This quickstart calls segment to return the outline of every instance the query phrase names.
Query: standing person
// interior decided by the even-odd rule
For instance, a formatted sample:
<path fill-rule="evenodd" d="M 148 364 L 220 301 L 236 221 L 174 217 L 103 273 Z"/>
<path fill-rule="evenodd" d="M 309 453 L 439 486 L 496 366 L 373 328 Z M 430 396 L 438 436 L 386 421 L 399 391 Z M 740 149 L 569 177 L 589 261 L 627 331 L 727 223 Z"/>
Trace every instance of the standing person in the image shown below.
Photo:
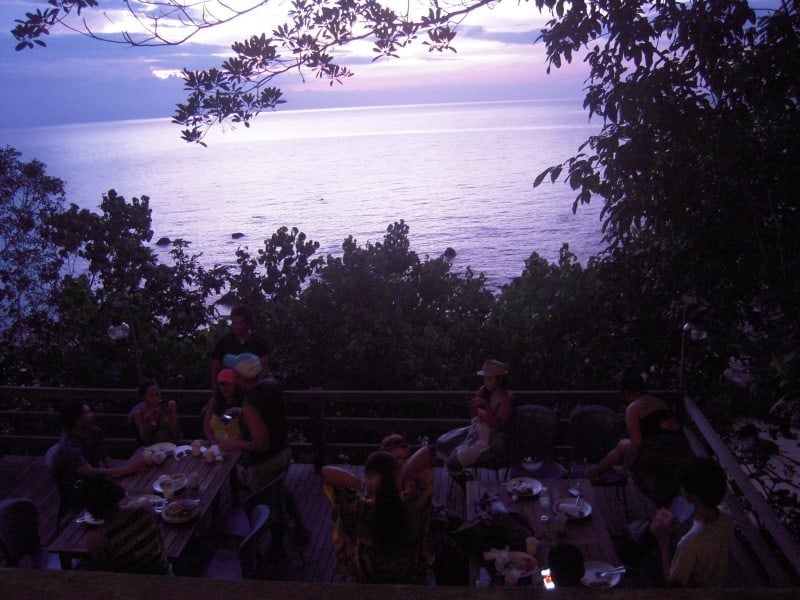
<path fill-rule="evenodd" d="M 464 469 L 504 452 L 508 441 L 505 427 L 512 414 L 514 403 L 513 394 L 507 390 L 506 376 L 508 372 L 506 365 L 498 360 L 487 359 L 477 375 L 483 377 L 483 385 L 468 403 L 474 415 L 469 426 L 446 433 L 436 441 L 436 452 L 447 456 L 446 465 L 449 473 L 458 482 L 464 485 L 470 474 Z"/>
<path fill-rule="evenodd" d="M 241 439 L 240 423 L 241 407 L 238 403 L 238 398 L 235 373 L 232 369 L 226 368 L 220 371 L 217 377 L 217 382 L 214 391 L 203 412 L 203 431 L 207 439 L 216 444 L 220 438 L 227 437 L 234 439 Z"/>
<path fill-rule="evenodd" d="M 159 385 L 153 380 L 144 380 L 138 388 L 140 402 L 135 405 L 130 414 L 130 419 L 133 424 L 139 445 L 150 445 L 161 442 L 178 442 L 181 436 L 177 405 L 174 401 L 161 400 Z"/>
<path fill-rule="evenodd" d="M 266 486 L 289 467 L 291 460 L 291 450 L 288 445 L 288 433 L 283 396 L 278 382 L 272 377 L 261 378 L 263 370 L 260 358 L 252 353 L 244 353 L 239 355 L 225 355 L 225 365 L 234 371 L 237 384 L 244 392 L 240 421 L 241 439 L 236 440 L 229 437 L 220 438 L 217 443 L 222 451 L 237 450 L 242 452 L 238 471 L 240 481 L 253 492 Z M 284 490 L 280 489 L 288 513 L 295 523 L 295 537 L 299 543 L 306 543 L 311 537 L 304 525 L 294 497 Z M 274 542 L 270 552 L 270 557 L 274 562 L 284 558 L 283 537 L 285 531 L 282 526 L 273 528 Z"/>
<path fill-rule="evenodd" d="M 63 428 L 63 434 L 53 453 L 50 466 L 65 504 L 72 507 L 78 506 L 74 485 L 79 479 L 89 476 L 103 476 L 109 478 L 119 478 L 138 471 L 146 466 L 142 460 L 119 467 L 112 466 L 106 452 L 103 433 L 93 422 L 94 416 L 87 403 L 79 399 L 71 399 L 65 401 L 60 410 L 60 416 Z"/>
<path fill-rule="evenodd" d="M 695 508 L 693 524 L 688 532 L 679 539 L 673 556 L 671 540 L 676 521 L 675 517 L 669 510 L 662 508 L 656 514 L 651 524 L 651 531 L 658 542 L 665 581 L 672 586 L 720 588 L 724 586 L 729 557 L 729 549 L 734 527 L 732 518 L 718 507 L 723 500 L 727 485 L 725 473 L 714 460 L 698 458 L 689 465 L 682 478 L 682 494 Z"/>
<path fill-rule="evenodd" d="M 92 566 L 98 570 L 127 573 L 162 575 L 172 575 L 172 567 L 166 555 L 164 545 L 157 525 L 152 507 L 147 503 L 137 503 L 124 508 L 118 504 L 125 496 L 124 489 L 114 483 L 98 477 L 89 477 L 81 482 L 78 492 L 83 505 L 90 514 L 105 521 L 87 537 L 87 544 Z"/>
<path fill-rule="evenodd" d="M 211 389 L 215 388 L 218 374 L 222 367 L 225 355 L 239 355 L 245 353 L 252 353 L 259 358 L 264 373 L 268 372 L 269 366 L 270 344 L 268 340 L 254 331 L 255 317 L 253 310 L 247 305 L 237 305 L 231 311 L 231 330 L 218 340 L 211 355 Z"/>

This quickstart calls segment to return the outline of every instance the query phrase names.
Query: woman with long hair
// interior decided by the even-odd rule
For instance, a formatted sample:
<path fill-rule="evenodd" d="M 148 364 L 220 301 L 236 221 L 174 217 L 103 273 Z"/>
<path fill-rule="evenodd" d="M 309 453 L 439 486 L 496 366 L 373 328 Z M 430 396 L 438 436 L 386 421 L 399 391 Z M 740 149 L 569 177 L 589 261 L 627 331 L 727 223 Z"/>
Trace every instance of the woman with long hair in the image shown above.
<path fill-rule="evenodd" d="M 424 539 L 417 527 L 411 525 L 419 522 L 415 510 L 430 510 L 430 502 L 420 504 L 416 501 L 406 501 L 403 492 L 405 479 L 414 477 L 417 470 L 430 462 L 431 451 L 424 447 L 408 460 L 399 475 L 397 461 L 390 453 L 383 451 L 372 452 L 366 460 L 363 479 L 344 469 L 330 466 L 323 467 L 322 472 L 325 493 L 333 505 L 333 519 L 334 545 L 337 549 L 337 563 L 343 575 L 356 582 L 400 584 L 425 584 L 428 580 L 431 563 L 424 549 Z"/>

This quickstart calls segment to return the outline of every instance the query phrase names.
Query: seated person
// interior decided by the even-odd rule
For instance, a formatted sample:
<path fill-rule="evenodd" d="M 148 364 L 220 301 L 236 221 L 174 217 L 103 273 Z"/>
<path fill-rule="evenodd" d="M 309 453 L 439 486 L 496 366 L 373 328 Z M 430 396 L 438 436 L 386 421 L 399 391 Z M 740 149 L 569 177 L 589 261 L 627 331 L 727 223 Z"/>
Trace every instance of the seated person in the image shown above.
<path fill-rule="evenodd" d="M 140 385 L 138 389 L 140 400 L 131 411 L 130 418 L 134 426 L 138 444 L 147 446 L 161 442 L 178 442 L 181 436 L 177 406 L 174 401 L 162 401 L 158 384 L 153 380 L 145 380 Z"/>
<path fill-rule="evenodd" d="M 580 585 L 582 579 L 584 575 L 584 558 L 580 549 L 575 545 L 566 543 L 562 543 L 554 546 L 550 551 L 548 557 L 548 564 L 551 571 L 552 578 L 557 587 L 574 587 Z"/>
<path fill-rule="evenodd" d="M 172 567 L 167 557 L 152 507 L 147 503 L 137 503 L 125 508 L 120 507 L 119 502 L 126 496 L 123 488 L 102 477 L 95 476 L 84 479 L 78 489 L 78 493 L 83 505 L 90 514 L 97 518 L 103 519 L 104 523 L 90 533 L 86 540 L 92 567 L 98 570 L 126 573 L 149 574 L 161 575 L 172 574 Z"/>
<path fill-rule="evenodd" d="M 436 441 L 436 451 L 447 456 L 446 464 L 449 474 L 462 485 L 470 476 L 464 469 L 503 453 L 508 443 L 505 427 L 512 414 L 514 403 L 513 394 L 506 389 L 505 377 L 508 371 L 504 363 L 492 359 L 485 361 L 481 370 L 476 374 L 483 377 L 483 385 L 469 403 L 474 413 L 470 426 L 446 433 Z"/>
<path fill-rule="evenodd" d="M 588 467 L 585 472 L 591 479 L 598 479 L 612 468 L 622 477 L 632 472 L 641 490 L 659 507 L 666 507 L 680 492 L 679 478 L 685 467 L 691 460 L 693 455 L 678 420 L 663 400 L 644 392 L 644 382 L 640 373 L 632 367 L 626 367 L 616 378 L 621 393 L 627 405 L 624 417 L 629 438 L 623 440 L 596 465 Z"/>
<path fill-rule="evenodd" d="M 406 499 L 413 497 L 427 496 L 428 500 L 432 497 L 433 477 L 433 465 L 435 458 L 435 449 L 431 446 L 424 446 L 412 457 L 410 451 L 410 445 L 408 441 L 403 435 L 395 433 L 385 437 L 382 441 L 380 449 L 392 455 L 398 467 L 398 485 L 400 485 L 400 478 L 409 460 L 414 460 L 413 472 L 405 474 L 401 490 Z"/>
<path fill-rule="evenodd" d="M 77 503 L 73 485 L 80 479 L 88 476 L 99 475 L 109 478 L 122 477 L 140 470 L 146 466 L 142 460 L 119 467 L 112 466 L 105 450 L 104 437 L 101 430 L 93 424 L 94 415 L 86 403 L 78 398 L 65 401 L 60 410 L 60 416 L 64 432 L 53 454 L 51 467 L 62 497 L 62 502 L 68 507 L 76 507 Z"/>
<path fill-rule="evenodd" d="M 419 528 L 428 521 L 420 513 L 424 511 L 430 512 L 430 498 L 409 497 L 399 490 L 406 489 L 405 482 L 430 465 L 433 454 L 429 448 L 423 448 L 409 459 L 399 476 L 397 463 L 390 453 L 379 451 L 370 454 L 365 463 L 365 476 L 363 480 L 348 471 L 337 467 L 327 466 L 322 468 L 323 490 L 333 506 L 333 523 L 334 545 L 337 551 L 337 565 L 344 576 L 361 583 L 418 584 L 427 583 L 432 561 L 425 551 L 425 532 Z"/>
<path fill-rule="evenodd" d="M 682 479 L 682 494 L 695 508 L 693 523 L 689 531 L 681 537 L 673 555 L 671 540 L 675 525 L 675 517 L 666 509 L 660 509 L 653 518 L 650 528 L 658 543 L 664 577 L 668 585 L 711 588 L 720 588 L 724 586 L 728 563 L 729 548 L 733 533 L 733 520 L 728 514 L 720 510 L 719 505 L 723 500 L 727 485 L 725 473 L 717 463 L 709 459 L 696 459 L 686 470 Z"/>
<path fill-rule="evenodd" d="M 216 445 L 219 438 L 224 437 L 232 439 L 241 439 L 241 433 L 239 421 L 242 409 L 237 403 L 237 389 L 235 383 L 235 371 L 227 368 L 219 371 L 214 392 L 203 411 L 203 430 L 206 438 Z M 223 421 L 223 417 L 230 418 L 228 422 Z"/>

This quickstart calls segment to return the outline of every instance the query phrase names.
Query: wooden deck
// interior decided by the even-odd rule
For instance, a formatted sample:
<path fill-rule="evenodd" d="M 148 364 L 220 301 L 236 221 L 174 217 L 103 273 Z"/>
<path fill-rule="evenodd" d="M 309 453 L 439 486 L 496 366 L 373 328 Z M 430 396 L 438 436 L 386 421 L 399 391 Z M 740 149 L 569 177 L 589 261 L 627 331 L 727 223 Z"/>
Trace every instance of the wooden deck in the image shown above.
<path fill-rule="evenodd" d="M 288 472 L 287 487 L 297 498 L 311 534 L 311 541 L 302 551 L 303 561 L 298 550 L 287 540 L 288 559 L 275 569 L 274 578 L 279 580 L 318 583 L 344 583 L 336 570 L 330 535 L 330 507 L 321 490 L 321 478 L 310 464 L 293 464 Z M 28 497 L 36 503 L 39 511 L 39 533 L 43 544 L 47 545 L 54 536 L 58 501 L 57 492 L 41 457 L 6 455 L 0 459 L 0 499 L 11 497 Z M 769 585 L 767 578 L 760 573 L 749 556 L 746 546 L 737 542 L 732 554 L 727 585 L 737 588 L 765 587 Z M 622 533 L 627 522 L 624 507 L 617 497 L 614 488 L 598 488 L 598 509 L 605 521 L 612 536 Z M 207 539 L 200 539 L 175 566 L 177 575 L 206 576 L 205 563 L 214 545 L 214 540 L 209 532 Z M 443 469 L 437 467 L 434 478 L 434 500 L 462 514 L 465 510 L 465 497 L 459 486 L 451 484 L 449 477 Z M 654 554 L 651 569 L 633 567 L 624 579 L 626 588 L 652 587 L 658 579 Z M 630 481 L 625 492 L 632 519 L 653 514 L 654 506 L 640 494 Z M 496 479 L 496 471 L 480 469 L 477 474 L 480 479 Z M 58 568 L 58 561 L 54 558 L 48 562 L 52 568 Z"/>

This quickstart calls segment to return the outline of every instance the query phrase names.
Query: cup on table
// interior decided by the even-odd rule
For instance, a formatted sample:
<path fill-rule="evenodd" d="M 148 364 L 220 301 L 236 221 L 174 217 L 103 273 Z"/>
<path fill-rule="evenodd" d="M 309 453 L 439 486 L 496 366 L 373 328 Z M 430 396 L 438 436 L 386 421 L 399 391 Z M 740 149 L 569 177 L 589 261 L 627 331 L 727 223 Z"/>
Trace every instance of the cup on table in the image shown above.
<path fill-rule="evenodd" d="M 514 567 L 509 567 L 504 572 L 504 580 L 506 586 L 516 586 L 518 582 L 520 573 L 518 569 Z"/>
<path fill-rule="evenodd" d="M 536 537 L 530 536 L 525 539 L 526 552 L 530 555 L 535 557 L 537 552 L 538 546 L 538 541 Z"/>
<path fill-rule="evenodd" d="M 146 465 L 152 465 L 154 461 L 153 460 L 153 451 L 150 449 L 145 449 L 142 455 L 143 461 L 144 461 Z"/>
<path fill-rule="evenodd" d="M 190 488 L 195 489 L 199 487 L 199 473 L 193 470 L 188 476 L 187 484 Z"/>
<path fill-rule="evenodd" d="M 161 483 L 161 488 L 165 499 L 169 501 L 173 500 L 175 495 L 175 483 L 170 479 L 164 479 Z"/>
<path fill-rule="evenodd" d="M 566 532 L 567 524 L 567 516 L 562 513 L 557 513 L 553 519 L 554 529 L 556 534 L 561 534 Z"/>
<path fill-rule="evenodd" d="M 215 461 L 216 458 L 215 453 L 211 447 L 207 447 L 205 451 L 205 459 L 207 463 L 211 463 Z"/>
<path fill-rule="evenodd" d="M 192 454 L 194 457 L 198 457 L 201 455 L 201 451 L 203 446 L 203 440 L 197 439 L 192 442 L 191 446 L 192 450 Z"/>

